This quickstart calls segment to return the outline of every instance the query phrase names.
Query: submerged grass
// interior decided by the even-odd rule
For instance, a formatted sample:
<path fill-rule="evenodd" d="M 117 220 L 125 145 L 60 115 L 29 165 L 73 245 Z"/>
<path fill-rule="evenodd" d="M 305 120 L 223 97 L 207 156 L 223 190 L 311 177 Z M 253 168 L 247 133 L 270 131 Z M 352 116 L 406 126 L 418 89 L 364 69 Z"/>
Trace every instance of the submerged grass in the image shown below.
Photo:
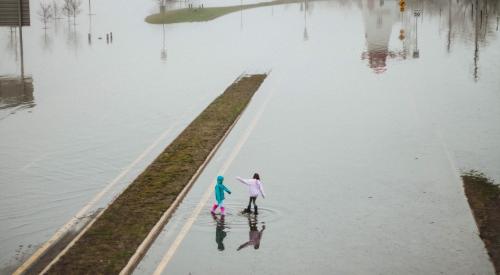
<path fill-rule="evenodd" d="M 472 170 L 462 175 L 462 179 L 464 183 L 465 192 L 469 203 L 473 211 L 474 216 L 479 228 L 481 238 L 485 244 L 489 255 L 495 267 L 497 274 L 500 274 L 500 187 L 482 173 Z"/>
<path fill-rule="evenodd" d="M 198 22 L 209 21 L 230 13 L 242 10 L 260 7 L 270 6 L 291 3 L 295 3 L 302 2 L 299 0 L 275 0 L 275 1 L 235 6 L 217 7 L 195 8 L 189 8 L 173 10 L 155 14 L 146 17 L 145 22 L 153 24 L 170 24 L 188 22 Z"/>
<path fill-rule="evenodd" d="M 89 229 L 47 273 L 51 274 L 118 274 L 125 265 L 146 236 L 198 169 L 218 142 L 244 109 L 265 78 L 265 73 L 243 77 L 228 87 L 224 93 L 213 101 L 155 160 L 105 211 Z"/>

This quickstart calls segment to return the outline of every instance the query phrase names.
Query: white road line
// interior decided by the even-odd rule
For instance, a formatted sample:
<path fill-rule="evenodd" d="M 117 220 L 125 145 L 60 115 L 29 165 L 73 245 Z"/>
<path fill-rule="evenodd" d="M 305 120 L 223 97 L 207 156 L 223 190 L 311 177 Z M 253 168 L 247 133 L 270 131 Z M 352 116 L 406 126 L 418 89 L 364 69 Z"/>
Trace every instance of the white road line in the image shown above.
<path fill-rule="evenodd" d="M 201 211 L 205 206 L 209 199 L 212 193 L 214 188 L 213 182 L 205 192 L 198 204 L 191 214 L 182 228 L 174 241 L 158 265 L 153 274 L 156 275 L 160 275 L 166 267 L 179 247 L 181 243 L 191 228 Z M 246 141 L 255 127 L 271 97 L 275 90 L 273 89 L 268 95 L 265 101 L 257 114 L 251 122 L 244 134 L 240 139 L 234 148 L 229 157 L 224 163 L 219 171 L 219 174 L 224 174 L 227 170 L 238 154 Z"/>
<path fill-rule="evenodd" d="M 127 275 L 132 274 L 133 271 L 140 262 L 151 246 L 161 232 L 168 220 L 171 215 L 172 214 L 196 181 L 199 176 L 208 164 L 213 156 L 234 127 L 241 116 L 241 113 L 235 120 L 231 126 L 226 131 L 224 135 L 218 142 L 209 154 L 202 164 L 177 196 L 173 203 L 169 207 L 163 214 L 158 221 L 154 226 L 129 260 L 126 266 L 120 271 L 119 275 Z"/>
<path fill-rule="evenodd" d="M 455 163 L 454 158 L 446 143 L 442 132 L 441 129 L 436 127 L 435 130 L 435 135 L 437 138 L 444 152 L 449 164 L 455 178 L 456 179 L 460 182 L 462 181 L 459 171 L 460 171 L 457 167 Z"/>
<path fill-rule="evenodd" d="M 436 138 L 438 140 L 439 144 L 445 155 L 450 167 L 450 169 L 456 181 L 461 183 L 462 179 L 460 175 L 459 170 L 455 162 L 455 158 L 454 158 L 452 153 L 448 147 L 445 141 L 444 136 L 441 129 L 443 127 L 439 127 L 439 125 L 434 125 L 436 126 L 432 126 L 432 133 Z M 415 118 L 418 124 L 426 126 L 426 121 L 425 123 L 423 119 L 418 107 L 416 98 L 413 92 L 409 92 L 409 96 L 413 105 L 413 111 L 415 114 Z"/>
<path fill-rule="evenodd" d="M 12 274 L 16 275 L 23 274 L 34 263 L 55 243 L 77 224 L 79 220 L 87 215 L 89 210 L 91 210 L 100 199 L 112 188 L 139 163 L 163 140 L 164 140 L 169 132 L 173 129 L 176 124 L 174 124 L 166 130 L 130 164 L 116 177 L 78 212 L 75 216 L 63 226 L 26 261 Z"/>

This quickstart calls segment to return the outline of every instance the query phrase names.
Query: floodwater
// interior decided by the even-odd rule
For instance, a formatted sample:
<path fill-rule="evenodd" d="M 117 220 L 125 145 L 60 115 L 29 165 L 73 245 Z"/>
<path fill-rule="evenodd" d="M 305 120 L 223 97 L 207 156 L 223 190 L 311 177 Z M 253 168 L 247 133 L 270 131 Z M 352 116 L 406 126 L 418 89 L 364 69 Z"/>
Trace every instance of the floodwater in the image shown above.
<path fill-rule="evenodd" d="M 500 178 L 500 50 L 497 1 L 480 1 L 480 8 L 468 1 L 410 1 L 402 14 L 396 1 L 317 1 L 265 7 L 230 14 L 209 22 L 168 25 L 148 25 L 143 18 L 160 10 L 157 1 L 115 1 L 93 1 L 91 14 L 85 3 L 75 25 L 64 18 L 50 23 L 46 31 L 37 16 L 38 1 L 31 1 L 32 26 L 23 28 L 24 52 L 24 81 L 20 81 L 20 52 L 16 49 L 18 32 L 0 27 L 0 269 L 8 273 L 112 182 L 110 190 L 89 208 L 89 213 L 103 206 L 132 180 L 212 99 L 242 73 L 272 71 L 237 125 L 137 269 L 138 274 L 154 272 L 169 249 L 175 253 L 161 271 L 174 274 L 245 274 L 314 273 L 366 274 L 370 273 L 493 274 L 457 176 L 462 170 L 477 169 L 499 182 Z M 233 193 L 226 201 L 228 213 L 224 220 L 210 216 L 204 196 L 221 168 Z M 233 179 L 236 175 L 249 177 L 254 171 L 260 171 L 268 197 L 256 200 L 262 212 L 256 217 L 237 214 L 247 201 L 246 188 Z M 207 6 L 249 4 L 241 1 L 198 2 Z M 183 2 L 169 3 L 169 9 L 185 6 Z M 105 41 L 108 32 L 113 32 L 113 41 Z M 204 208 L 199 214 L 193 212 L 200 203 Z M 175 240 L 182 241 L 172 249 Z M 196 218 L 190 227 L 189 218 Z"/>

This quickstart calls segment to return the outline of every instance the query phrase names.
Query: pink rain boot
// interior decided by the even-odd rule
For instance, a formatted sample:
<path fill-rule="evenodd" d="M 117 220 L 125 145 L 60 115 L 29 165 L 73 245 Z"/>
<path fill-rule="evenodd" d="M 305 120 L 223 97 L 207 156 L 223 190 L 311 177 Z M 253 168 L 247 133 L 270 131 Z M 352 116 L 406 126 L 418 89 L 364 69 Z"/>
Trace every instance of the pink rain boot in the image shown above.
<path fill-rule="evenodd" d="M 215 211 L 218 206 L 219 205 L 215 204 L 212 206 L 212 208 L 210 212 L 213 214 L 215 214 Z"/>
<path fill-rule="evenodd" d="M 221 207 L 221 215 L 225 215 L 225 207 Z"/>

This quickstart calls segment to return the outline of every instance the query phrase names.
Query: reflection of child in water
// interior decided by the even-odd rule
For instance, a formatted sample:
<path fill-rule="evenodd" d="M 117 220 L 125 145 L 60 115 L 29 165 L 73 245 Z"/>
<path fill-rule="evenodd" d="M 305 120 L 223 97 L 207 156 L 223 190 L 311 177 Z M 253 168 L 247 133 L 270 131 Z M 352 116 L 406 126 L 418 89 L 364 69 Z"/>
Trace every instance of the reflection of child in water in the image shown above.
<path fill-rule="evenodd" d="M 221 216 L 219 220 L 215 214 L 212 214 L 212 216 L 217 225 L 216 226 L 216 237 L 215 239 L 218 246 L 218 250 L 222 252 L 225 248 L 223 242 L 223 241 L 227 234 L 224 230 L 225 228 L 225 216 Z"/>
<path fill-rule="evenodd" d="M 249 240 L 238 247 L 238 251 L 247 246 L 252 245 L 254 246 L 254 249 L 259 249 L 260 245 L 260 242 L 266 225 L 262 225 L 262 228 L 259 232 L 257 226 L 258 222 L 256 218 L 252 219 L 249 215 L 248 219 L 248 223 L 250 228 L 249 235 Z"/>

